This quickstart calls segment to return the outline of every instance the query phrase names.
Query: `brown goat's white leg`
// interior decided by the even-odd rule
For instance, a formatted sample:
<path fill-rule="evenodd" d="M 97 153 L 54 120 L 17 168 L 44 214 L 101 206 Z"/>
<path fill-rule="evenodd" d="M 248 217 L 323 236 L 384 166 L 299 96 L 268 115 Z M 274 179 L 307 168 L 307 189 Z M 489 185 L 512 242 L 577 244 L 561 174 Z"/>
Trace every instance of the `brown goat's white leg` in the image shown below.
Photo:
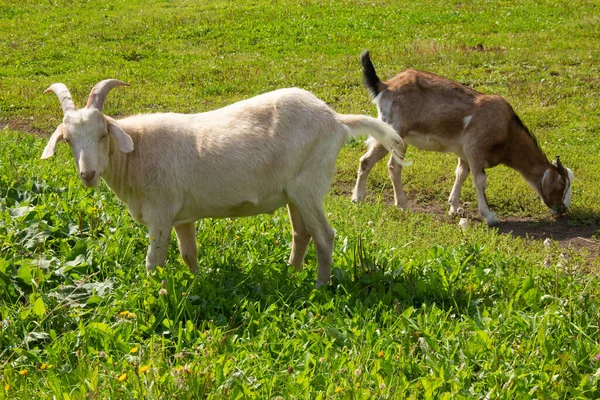
<path fill-rule="evenodd" d="M 449 198 L 450 208 L 448 214 L 453 215 L 457 213 L 460 206 L 460 196 L 462 187 L 469 174 L 470 170 L 469 166 L 467 161 L 459 157 L 455 173 L 456 178 L 451 192 Z"/>
<path fill-rule="evenodd" d="M 487 177 L 483 168 L 471 168 L 473 178 L 477 193 L 479 210 L 481 214 L 486 220 L 487 225 L 491 227 L 494 226 L 498 226 L 500 223 L 498 219 L 493 212 L 489 209 L 485 193 L 486 185 L 486 181 Z"/>
<path fill-rule="evenodd" d="M 395 205 L 404 209 L 409 207 L 408 205 L 402 183 L 402 166 L 392 155 L 388 162 L 388 172 L 392 182 L 394 193 Z"/>
<path fill-rule="evenodd" d="M 311 236 L 308 232 L 304 222 L 300 213 L 296 206 L 290 203 L 288 205 L 288 211 L 290 220 L 292 227 L 292 245 L 291 254 L 289 260 L 289 264 L 295 266 L 297 272 L 301 269 L 307 248 L 309 244 Z"/>
<path fill-rule="evenodd" d="M 156 266 L 163 266 L 166 260 L 167 252 L 170 240 L 170 236 L 172 228 L 170 224 L 148 223 L 149 235 L 149 244 L 146 259 L 146 267 L 147 273 L 154 272 Z"/>
<path fill-rule="evenodd" d="M 364 200 L 367 180 L 370 171 L 376 163 L 384 157 L 389 152 L 378 142 L 373 139 L 367 152 L 361 157 L 358 171 L 356 184 L 352 196 L 352 202 L 359 202 Z"/>
<path fill-rule="evenodd" d="M 312 237 L 316 248 L 318 267 L 318 275 L 316 283 L 316 287 L 318 288 L 328 283 L 331 277 L 333 248 L 334 232 L 330 226 L 325 215 L 322 202 L 322 199 L 319 203 L 313 202 L 298 204 L 298 210 L 304 222 L 308 232 Z"/>
<path fill-rule="evenodd" d="M 177 235 L 179 251 L 183 260 L 189 268 L 192 273 L 196 274 L 198 273 L 197 252 L 197 248 L 195 223 L 190 223 L 175 225 L 175 231 Z"/>

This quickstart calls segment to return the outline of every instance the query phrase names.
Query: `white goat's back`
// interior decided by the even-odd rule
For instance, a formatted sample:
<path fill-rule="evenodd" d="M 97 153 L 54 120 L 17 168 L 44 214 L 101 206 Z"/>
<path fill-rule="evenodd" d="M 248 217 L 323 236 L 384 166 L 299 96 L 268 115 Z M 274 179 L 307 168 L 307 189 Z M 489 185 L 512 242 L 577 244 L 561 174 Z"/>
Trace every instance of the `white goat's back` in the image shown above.
<path fill-rule="evenodd" d="M 117 122 L 134 139 L 135 151 L 128 155 L 129 169 L 148 172 L 133 174 L 129 183 L 141 192 L 151 193 L 172 207 L 175 223 L 207 217 L 224 217 L 248 215 L 272 211 L 286 203 L 292 192 L 299 192 L 310 187 L 311 197 L 324 197 L 334 176 L 336 157 L 349 136 L 371 133 L 391 148 L 395 148 L 394 140 L 400 140 L 396 132 L 385 124 L 370 117 L 339 115 L 309 92 L 299 89 L 282 89 L 239 102 L 215 111 L 192 115 L 176 114 L 139 115 L 123 119 Z M 151 196 L 144 193 L 145 202 Z"/>

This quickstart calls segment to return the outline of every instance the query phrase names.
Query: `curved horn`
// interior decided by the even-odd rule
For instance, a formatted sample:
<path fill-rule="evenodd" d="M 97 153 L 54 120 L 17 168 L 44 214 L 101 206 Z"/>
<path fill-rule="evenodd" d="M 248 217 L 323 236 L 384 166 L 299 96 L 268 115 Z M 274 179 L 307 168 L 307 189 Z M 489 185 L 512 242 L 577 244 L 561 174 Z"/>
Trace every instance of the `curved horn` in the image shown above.
<path fill-rule="evenodd" d="M 44 93 L 53 92 L 59 99 L 62 108 L 64 113 L 71 110 L 77 110 L 77 109 L 73 101 L 70 93 L 68 89 L 64 84 L 60 83 L 54 83 L 44 91 Z"/>
<path fill-rule="evenodd" d="M 564 167 L 561 162 L 560 160 L 560 156 L 556 156 L 556 158 L 555 163 L 558 171 L 560 175 L 565 175 L 565 171 Z"/>
<path fill-rule="evenodd" d="M 93 88 L 91 92 L 87 103 L 86 108 L 90 108 L 92 107 L 102 111 L 105 99 L 112 88 L 119 86 L 130 86 L 126 83 L 115 79 L 106 79 L 96 84 Z"/>

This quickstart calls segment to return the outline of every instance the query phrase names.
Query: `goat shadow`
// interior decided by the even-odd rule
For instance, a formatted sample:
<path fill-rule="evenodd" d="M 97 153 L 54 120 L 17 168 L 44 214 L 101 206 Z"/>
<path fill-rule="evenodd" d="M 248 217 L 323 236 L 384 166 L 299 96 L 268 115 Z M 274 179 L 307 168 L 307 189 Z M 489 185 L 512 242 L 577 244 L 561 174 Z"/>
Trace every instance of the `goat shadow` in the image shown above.
<path fill-rule="evenodd" d="M 600 259 L 600 214 L 588 209 L 579 208 L 569 212 L 565 215 L 558 218 L 549 218 L 536 219 L 503 215 L 498 215 L 500 221 L 500 226 L 496 228 L 498 233 L 525 239 L 541 240 L 550 239 L 556 242 L 559 247 L 576 250 L 586 249 L 592 259 Z M 430 204 L 426 206 L 409 201 L 412 211 L 437 214 L 442 219 L 450 223 L 456 223 L 457 216 L 446 216 L 446 209 L 443 205 Z M 483 218 L 478 214 L 477 210 L 470 207 L 464 216 L 476 223 L 486 224 Z M 389 205 L 393 204 L 390 199 Z"/>
<path fill-rule="evenodd" d="M 499 233 L 510 235 L 521 238 L 542 240 L 549 239 L 554 240 L 561 247 L 577 250 L 582 249 L 587 249 L 593 258 L 600 258 L 600 215 L 594 214 L 585 214 L 577 213 L 576 218 L 565 216 L 552 220 L 531 221 L 533 220 L 503 218 L 501 224 L 497 229 Z"/>

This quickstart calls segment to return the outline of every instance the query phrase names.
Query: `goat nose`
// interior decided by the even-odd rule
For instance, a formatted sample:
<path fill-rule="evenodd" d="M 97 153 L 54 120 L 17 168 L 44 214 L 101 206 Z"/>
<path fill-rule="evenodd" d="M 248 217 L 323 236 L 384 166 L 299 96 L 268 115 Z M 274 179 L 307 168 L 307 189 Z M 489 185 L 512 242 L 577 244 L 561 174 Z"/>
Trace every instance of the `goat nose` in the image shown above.
<path fill-rule="evenodd" d="M 84 181 L 88 182 L 92 180 L 95 176 L 96 172 L 95 170 L 90 170 L 92 171 L 82 171 L 80 174 Z"/>

